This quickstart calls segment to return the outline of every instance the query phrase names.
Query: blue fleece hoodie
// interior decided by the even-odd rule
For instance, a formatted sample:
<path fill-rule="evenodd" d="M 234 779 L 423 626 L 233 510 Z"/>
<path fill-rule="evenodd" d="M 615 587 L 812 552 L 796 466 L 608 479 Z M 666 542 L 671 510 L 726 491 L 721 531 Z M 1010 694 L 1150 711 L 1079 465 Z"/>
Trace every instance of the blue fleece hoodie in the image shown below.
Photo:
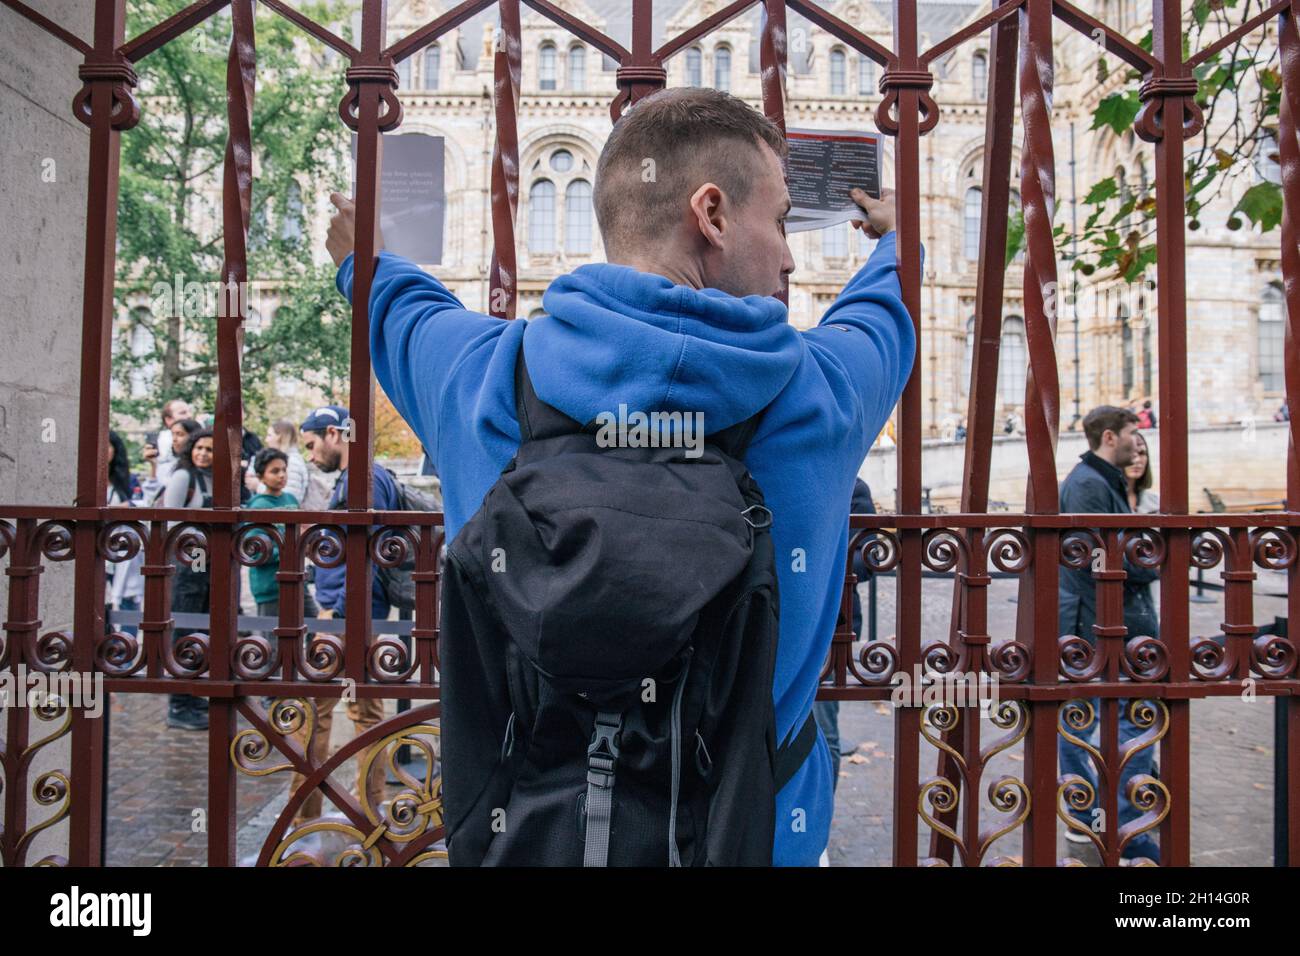
<path fill-rule="evenodd" d="M 380 255 L 371 296 L 371 347 L 376 378 L 426 447 L 442 480 L 449 540 L 458 533 L 518 449 L 519 434 L 514 405 L 513 371 L 526 327 L 528 369 L 540 398 L 582 423 L 625 403 L 632 410 L 702 412 L 706 433 L 719 431 L 770 405 L 745 459 L 774 516 L 772 531 L 778 562 L 780 633 L 773 692 L 779 741 L 788 738 L 809 715 L 838 612 L 847 549 L 849 508 L 857 470 L 901 394 L 914 362 L 916 336 L 897 281 L 895 233 L 885 235 L 815 328 L 802 333 L 788 323 L 787 309 L 777 298 L 677 286 L 668 278 L 617 264 L 587 264 L 553 280 L 543 298 L 544 317 L 506 321 L 470 311 L 442 284 L 410 262 L 387 253 Z M 827 843 L 832 813 L 832 767 L 821 732 L 807 762 L 778 795 L 774 864 L 814 866 Z M 350 256 L 338 270 L 338 289 L 351 300 L 354 263 Z"/>

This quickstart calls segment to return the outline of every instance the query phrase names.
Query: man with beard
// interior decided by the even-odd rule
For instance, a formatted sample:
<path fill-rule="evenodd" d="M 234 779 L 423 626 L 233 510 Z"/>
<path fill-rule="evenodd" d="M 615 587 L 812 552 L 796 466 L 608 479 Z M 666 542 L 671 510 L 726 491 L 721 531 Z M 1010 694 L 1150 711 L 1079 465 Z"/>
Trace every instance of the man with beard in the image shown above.
<path fill-rule="evenodd" d="M 329 509 L 342 509 L 346 504 L 351 427 L 348 411 L 340 406 L 324 406 L 313 411 L 300 425 L 302 449 L 306 458 L 326 474 L 341 473 L 330 498 Z M 316 600 L 320 607 L 319 618 L 343 617 L 345 610 L 347 568 L 345 562 L 336 567 L 316 567 Z M 315 699 L 317 717 L 309 744 L 300 737 L 299 742 L 309 749 L 312 762 L 318 766 L 327 760 L 333 713 L 339 697 Z M 360 697 L 347 703 L 347 712 L 359 735 L 383 720 L 383 700 L 376 697 Z M 380 465 L 373 465 L 373 507 L 377 510 L 395 510 L 398 506 L 398 492 L 391 474 Z M 368 804 L 378 814 L 384 791 L 384 773 L 381 760 L 374 760 L 367 781 L 358 780 L 358 796 L 364 785 Z M 390 610 L 389 599 L 371 568 L 371 619 L 387 620 Z M 295 817 L 296 826 L 321 815 L 322 795 L 318 788 L 304 800 Z M 305 778 L 295 772 L 289 789 L 292 794 Z"/>
<path fill-rule="evenodd" d="M 1098 406 L 1082 422 L 1090 446 L 1060 487 L 1060 513 L 1131 513 L 1124 470 L 1136 455 L 1139 420 L 1133 411 L 1113 406 Z M 1121 826 L 1142 815 L 1127 794 L 1133 776 L 1152 774 L 1154 747 L 1137 751 L 1122 768 L 1118 796 L 1119 823 L 1109 825 L 1100 811 L 1104 797 L 1098 790 L 1098 773 L 1085 749 L 1058 736 L 1061 775 L 1076 774 L 1090 785 L 1095 796 L 1086 810 L 1070 812 L 1074 819 L 1101 838 L 1107 826 Z M 1059 634 L 1076 635 L 1095 647 L 1096 586 L 1091 563 L 1083 568 L 1062 567 L 1059 580 Z M 1124 602 L 1124 623 L 1128 629 L 1127 640 L 1140 636 L 1158 637 L 1158 621 L 1153 622 L 1135 589 L 1159 578 L 1156 570 L 1137 566 L 1125 557 L 1122 565 L 1127 574 Z M 1150 701 L 1119 700 L 1119 741 L 1121 754 L 1143 730 L 1133 722 L 1134 711 L 1154 706 Z M 1159 850 L 1152 830 L 1135 836 L 1121 851 L 1126 860 L 1145 856 L 1159 863 Z M 1077 702 L 1091 704 L 1091 722 L 1081 730 L 1065 725 L 1074 736 L 1099 748 L 1100 699 Z M 1065 833 L 1070 842 L 1091 843 L 1088 835 L 1071 827 Z"/>

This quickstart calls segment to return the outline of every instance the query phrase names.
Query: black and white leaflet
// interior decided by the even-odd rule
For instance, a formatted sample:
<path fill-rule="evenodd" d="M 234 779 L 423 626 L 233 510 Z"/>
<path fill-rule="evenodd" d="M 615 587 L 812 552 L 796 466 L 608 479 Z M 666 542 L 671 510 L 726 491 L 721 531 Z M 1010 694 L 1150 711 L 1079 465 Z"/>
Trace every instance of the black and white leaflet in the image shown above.
<path fill-rule="evenodd" d="M 883 137 L 879 133 L 801 129 L 787 129 L 788 157 L 787 180 L 792 206 L 786 225 L 787 233 L 829 227 L 854 220 L 866 221 L 866 215 L 850 197 L 849 191 L 857 186 L 878 199 L 881 193 L 881 158 Z"/>

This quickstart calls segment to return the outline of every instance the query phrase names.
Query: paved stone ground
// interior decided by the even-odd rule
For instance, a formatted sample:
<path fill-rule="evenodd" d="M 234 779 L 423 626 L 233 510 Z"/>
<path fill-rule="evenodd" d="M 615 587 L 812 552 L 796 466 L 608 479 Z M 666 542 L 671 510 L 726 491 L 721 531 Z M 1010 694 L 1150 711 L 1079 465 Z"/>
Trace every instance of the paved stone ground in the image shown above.
<path fill-rule="evenodd" d="M 204 865 L 206 835 L 194 830 L 194 810 L 205 806 L 207 734 L 167 729 L 164 696 L 116 694 L 112 701 L 107 857 L 109 865 Z M 1272 860 L 1273 702 L 1262 698 L 1249 705 L 1234 697 L 1192 703 L 1192 862 L 1196 865 L 1270 865 Z M 887 705 L 855 702 L 841 705 L 841 736 L 846 749 L 858 744 L 857 761 L 844 760 L 829 851 L 832 866 L 885 866 L 891 864 L 893 761 L 892 711 Z M 241 863 L 252 863 L 286 797 L 287 774 L 254 777 L 238 776 L 238 855 Z M 951 584 L 927 579 L 922 596 L 926 634 L 946 632 Z M 1009 633 L 1014 625 L 1014 581 L 996 580 L 990 590 L 990 629 L 995 637 Z M 1222 618 L 1222 601 L 1192 605 L 1193 634 L 1214 635 Z M 893 580 L 883 580 L 878 587 L 880 634 L 894 631 Z M 1000 756 L 985 780 L 1007 773 L 1020 776 L 1024 758 L 1018 747 Z M 1255 620 L 1262 623 L 1286 612 L 1283 599 L 1256 596 Z M 996 841 L 989 855 L 1017 856 L 1021 851 L 1019 831 L 1013 831 Z M 1058 858 L 1077 852 L 1085 862 L 1096 863 L 1095 854 L 1060 840 Z M 353 726 L 345 719 L 335 719 L 334 746 L 351 738 Z M 922 773 L 929 776 L 935 767 L 934 748 L 922 740 Z M 1284 584 L 1261 572 L 1256 591 L 1284 591 Z M 985 802 L 982 823 L 993 823 L 999 815 Z M 347 766 L 335 779 L 352 782 L 355 773 Z M 918 824 L 923 849 L 927 843 L 928 829 Z"/>

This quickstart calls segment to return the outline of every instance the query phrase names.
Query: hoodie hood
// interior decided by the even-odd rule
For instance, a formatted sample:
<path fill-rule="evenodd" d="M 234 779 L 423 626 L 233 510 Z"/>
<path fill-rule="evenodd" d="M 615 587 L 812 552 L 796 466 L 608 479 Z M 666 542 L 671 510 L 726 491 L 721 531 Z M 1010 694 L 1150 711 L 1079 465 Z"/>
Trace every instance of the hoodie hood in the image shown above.
<path fill-rule="evenodd" d="M 776 298 L 753 295 L 740 298 L 713 288 L 698 290 L 675 284 L 664 276 L 614 264 L 586 264 L 554 280 L 543 296 L 544 316 L 529 320 L 525 346 L 530 375 L 540 398 L 583 424 L 625 402 L 630 411 L 703 412 L 706 433 L 711 434 L 745 419 L 767 406 L 788 383 L 799 366 L 805 345 L 796 329 L 789 325 L 787 307 Z"/>

